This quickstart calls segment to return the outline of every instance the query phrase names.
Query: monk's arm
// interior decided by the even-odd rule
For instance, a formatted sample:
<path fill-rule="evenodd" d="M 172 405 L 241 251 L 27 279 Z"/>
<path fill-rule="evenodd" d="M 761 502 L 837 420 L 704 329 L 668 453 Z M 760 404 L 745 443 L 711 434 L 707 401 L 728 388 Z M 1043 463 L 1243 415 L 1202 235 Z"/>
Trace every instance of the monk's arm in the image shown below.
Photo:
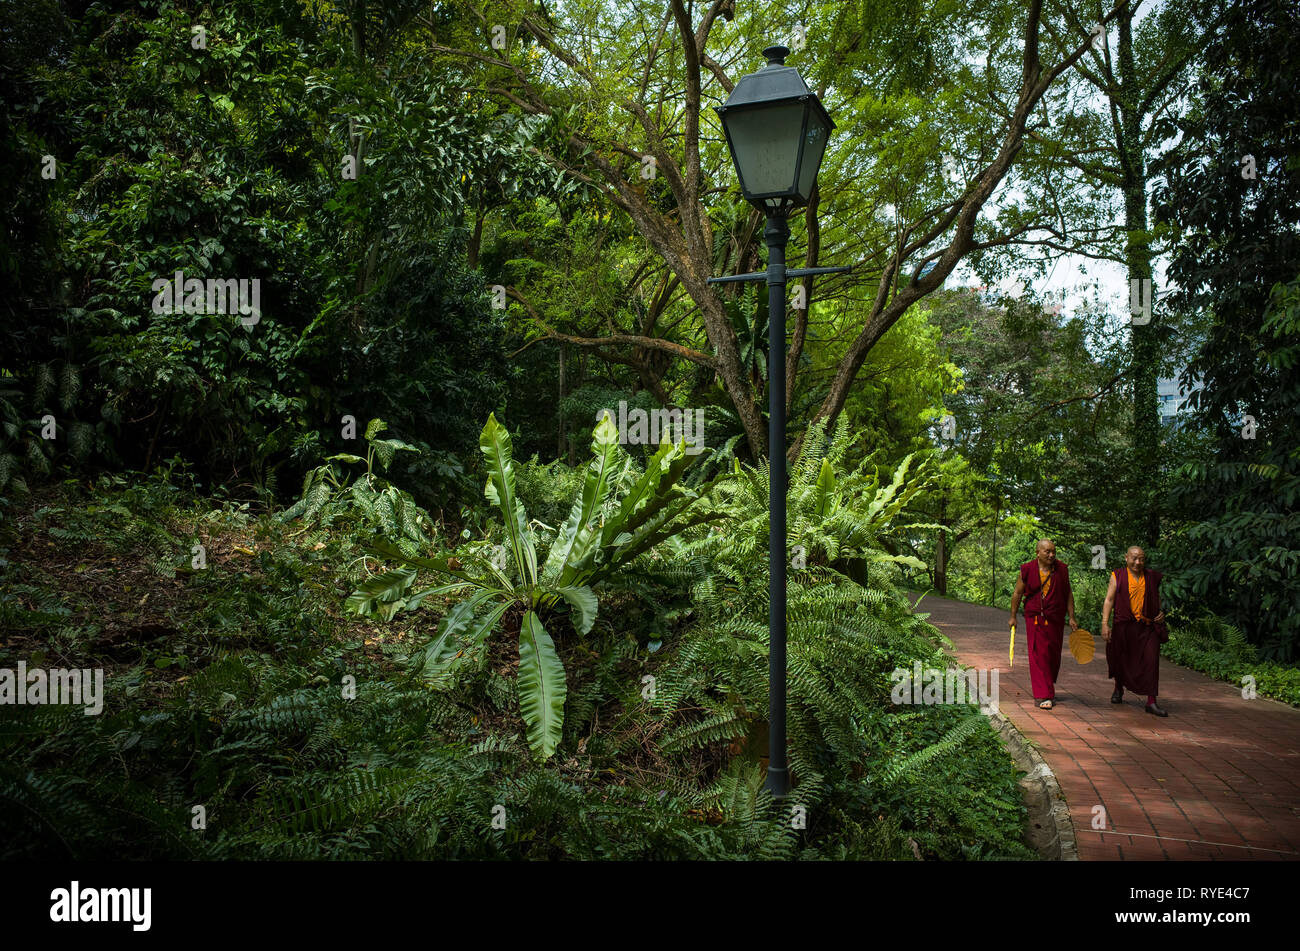
<path fill-rule="evenodd" d="M 1104 639 L 1109 639 L 1110 633 L 1109 621 L 1112 607 L 1117 590 L 1117 586 L 1114 574 L 1112 573 L 1109 580 L 1108 588 L 1102 611 L 1102 621 L 1101 623 L 1102 635 Z"/>
<path fill-rule="evenodd" d="M 1073 593 L 1071 588 L 1068 597 L 1068 612 L 1072 628 L 1077 627 L 1077 623 Z"/>
<path fill-rule="evenodd" d="M 1012 594 L 1011 600 L 1010 623 L 1014 625 L 1021 600 L 1023 596 L 1025 588 L 1023 577 L 1019 577 Z"/>

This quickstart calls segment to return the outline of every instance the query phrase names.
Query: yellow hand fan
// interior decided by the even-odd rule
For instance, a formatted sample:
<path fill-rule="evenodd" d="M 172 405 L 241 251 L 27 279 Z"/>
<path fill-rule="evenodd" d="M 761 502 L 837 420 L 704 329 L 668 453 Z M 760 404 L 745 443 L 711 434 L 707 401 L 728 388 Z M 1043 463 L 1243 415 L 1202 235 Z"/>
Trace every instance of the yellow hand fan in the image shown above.
<path fill-rule="evenodd" d="M 1069 649 L 1079 664 L 1085 664 L 1091 661 L 1095 653 L 1095 639 L 1091 633 L 1081 628 L 1071 633 L 1069 640 Z"/>

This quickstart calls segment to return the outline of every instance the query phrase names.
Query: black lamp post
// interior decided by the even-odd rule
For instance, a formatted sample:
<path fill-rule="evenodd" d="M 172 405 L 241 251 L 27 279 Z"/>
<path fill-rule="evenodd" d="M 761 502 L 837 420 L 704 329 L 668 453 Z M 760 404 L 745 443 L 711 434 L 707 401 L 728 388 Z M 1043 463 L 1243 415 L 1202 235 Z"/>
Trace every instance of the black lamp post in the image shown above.
<path fill-rule="evenodd" d="M 833 123 L 822 105 L 794 68 L 783 65 L 789 49 L 774 45 L 762 51 L 769 63 L 757 72 L 741 79 L 724 105 L 716 109 L 723 124 L 744 197 L 766 214 L 767 271 L 709 279 L 709 283 L 766 280 L 769 290 L 769 355 L 768 359 L 770 476 L 769 507 L 770 748 L 767 787 L 776 798 L 785 798 L 791 789 L 786 754 L 786 494 L 788 485 L 785 449 L 785 284 L 789 277 L 848 271 L 849 267 L 827 267 L 786 270 L 785 250 L 789 235 L 787 214 L 808 204 Z"/>

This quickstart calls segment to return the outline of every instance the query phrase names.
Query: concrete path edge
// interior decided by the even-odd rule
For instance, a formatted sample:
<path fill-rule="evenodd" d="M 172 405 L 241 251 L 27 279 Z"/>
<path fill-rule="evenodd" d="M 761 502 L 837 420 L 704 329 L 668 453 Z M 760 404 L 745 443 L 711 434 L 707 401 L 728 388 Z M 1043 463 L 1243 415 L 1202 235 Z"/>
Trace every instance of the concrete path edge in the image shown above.
<path fill-rule="evenodd" d="M 1055 861 L 1078 861 L 1078 851 L 1068 806 L 1054 772 L 1031 742 L 1026 739 L 1008 718 L 999 712 L 984 710 L 985 715 L 1001 738 L 1017 767 L 1027 774 L 1019 783 L 1022 795 L 1029 812 L 1027 834 L 1030 843 L 1043 859 Z"/>

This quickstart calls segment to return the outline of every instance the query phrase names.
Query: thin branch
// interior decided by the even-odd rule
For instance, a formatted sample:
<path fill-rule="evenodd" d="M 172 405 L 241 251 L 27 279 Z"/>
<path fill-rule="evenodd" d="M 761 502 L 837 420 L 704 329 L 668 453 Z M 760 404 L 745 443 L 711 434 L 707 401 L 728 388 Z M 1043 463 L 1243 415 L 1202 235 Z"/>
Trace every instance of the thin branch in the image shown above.
<path fill-rule="evenodd" d="M 638 335 L 616 334 L 598 338 L 582 337 L 560 333 L 550 327 L 527 298 L 514 288 L 507 288 L 507 295 L 523 303 L 534 321 L 547 332 L 547 336 L 534 339 L 509 355 L 511 359 L 536 343 L 544 341 L 558 341 L 588 348 L 598 348 L 613 344 L 631 345 L 666 352 L 700 365 L 716 369 L 718 364 L 714 357 L 665 339 Z"/>
<path fill-rule="evenodd" d="M 1117 374 L 1094 393 L 1073 397 L 1047 404 L 1024 419 L 1023 423 L 1028 423 L 1043 413 L 1056 407 L 1078 402 L 1096 399 L 1103 395 L 1122 379 L 1128 375 L 1128 371 L 1124 370 Z"/>

